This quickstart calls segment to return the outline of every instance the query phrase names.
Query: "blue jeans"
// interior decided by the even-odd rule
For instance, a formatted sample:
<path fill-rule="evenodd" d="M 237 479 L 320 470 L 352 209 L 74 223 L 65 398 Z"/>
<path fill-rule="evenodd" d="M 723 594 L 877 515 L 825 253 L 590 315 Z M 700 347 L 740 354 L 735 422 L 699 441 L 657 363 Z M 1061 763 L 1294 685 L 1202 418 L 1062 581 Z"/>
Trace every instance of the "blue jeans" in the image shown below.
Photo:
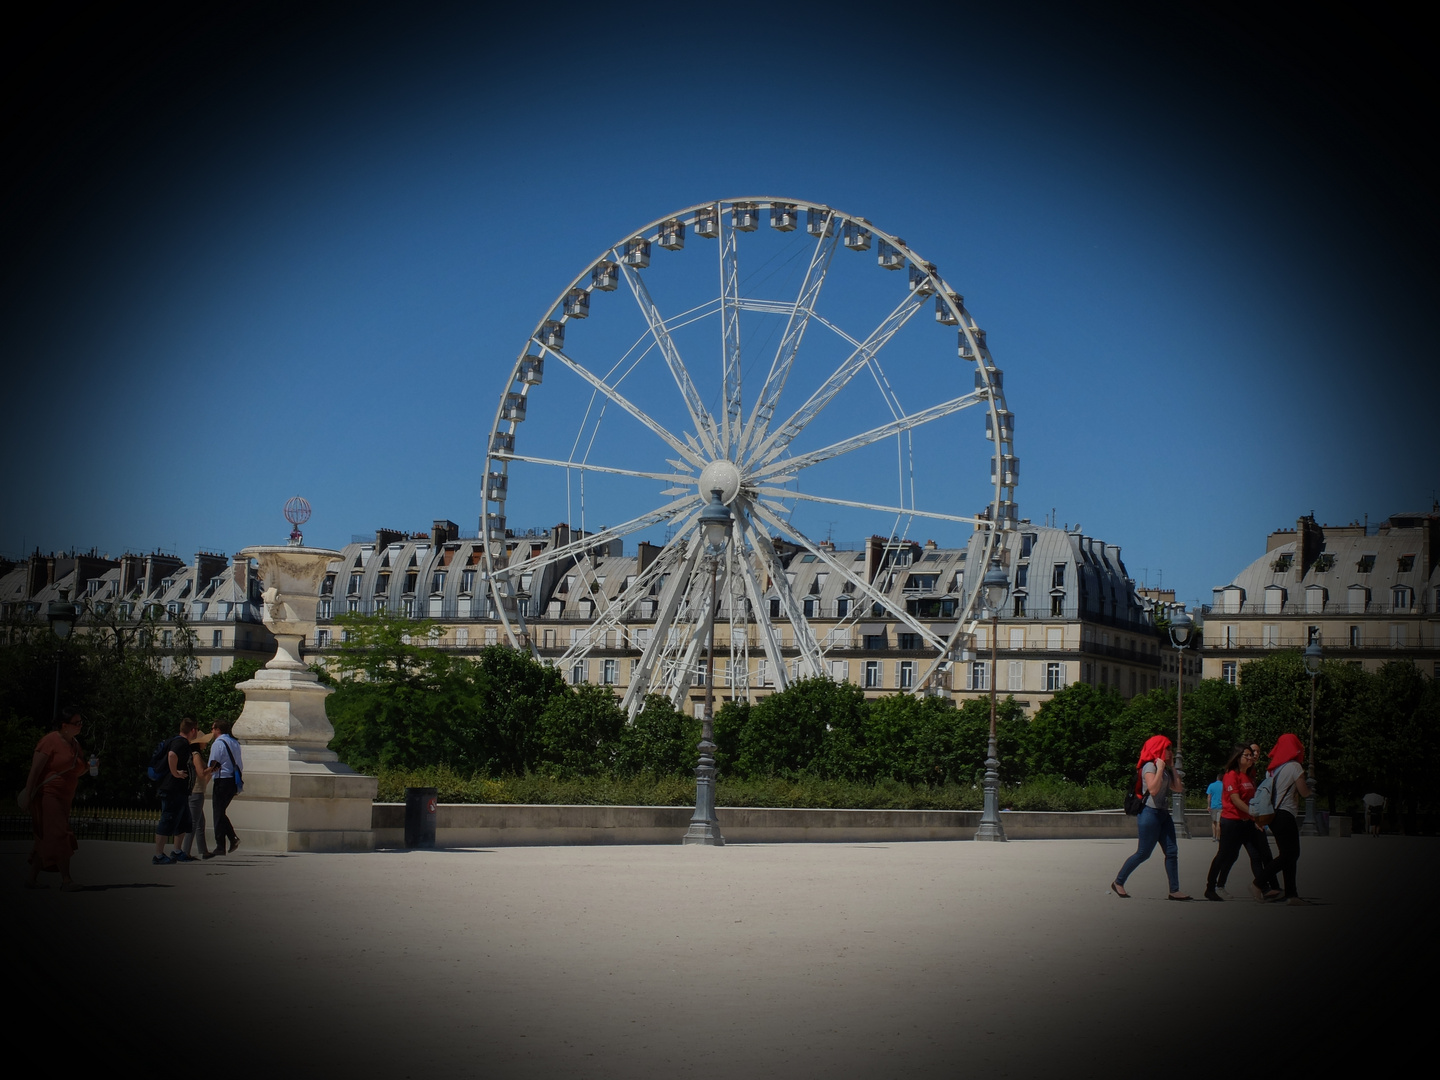
<path fill-rule="evenodd" d="M 1168 811 L 1146 806 L 1137 818 L 1139 839 L 1137 851 L 1126 860 L 1115 880 L 1122 887 L 1134 869 L 1149 858 L 1156 843 L 1162 843 L 1165 854 L 1165 866 L 1171 893 L 1179 892 L 1177 847 L 1174 823 Z"/>

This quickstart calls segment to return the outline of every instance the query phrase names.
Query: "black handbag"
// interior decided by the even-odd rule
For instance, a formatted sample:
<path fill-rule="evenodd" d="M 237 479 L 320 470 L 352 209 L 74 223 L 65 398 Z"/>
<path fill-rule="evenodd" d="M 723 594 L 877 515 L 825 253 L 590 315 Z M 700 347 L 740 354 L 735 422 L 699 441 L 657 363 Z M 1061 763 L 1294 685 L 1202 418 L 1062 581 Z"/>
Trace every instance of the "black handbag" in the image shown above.
<path fill-rule="evenodd" d="M 1124 812 L 1130 816 L 1139 816 L 1145 805 L 1145 795 L 1134 790 L 1126 792 L 1124 799 Z M 1141 778 L 1137 770 L 1137 788 L 1141 786 Z"/>

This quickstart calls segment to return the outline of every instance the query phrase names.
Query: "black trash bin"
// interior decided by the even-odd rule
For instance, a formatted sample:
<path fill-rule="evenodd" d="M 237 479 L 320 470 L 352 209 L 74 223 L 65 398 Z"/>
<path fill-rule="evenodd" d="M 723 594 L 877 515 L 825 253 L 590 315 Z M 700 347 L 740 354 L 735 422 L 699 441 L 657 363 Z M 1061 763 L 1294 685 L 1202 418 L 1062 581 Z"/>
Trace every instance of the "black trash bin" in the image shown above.
<path fill-rule="evenodd" d="M 406 848 L 434 848 L 436 844 L 436 827 L 438 804 L 436 789 L 427 787 L 406 787 L 405 794 L 404 844 Z"/>

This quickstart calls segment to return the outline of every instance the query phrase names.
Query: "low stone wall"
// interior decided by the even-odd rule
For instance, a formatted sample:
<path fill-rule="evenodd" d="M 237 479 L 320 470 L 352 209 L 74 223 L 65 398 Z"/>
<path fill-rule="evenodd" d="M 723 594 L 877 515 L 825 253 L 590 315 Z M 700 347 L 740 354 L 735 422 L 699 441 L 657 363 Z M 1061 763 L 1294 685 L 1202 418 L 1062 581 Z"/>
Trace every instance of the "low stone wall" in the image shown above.
<path fill-rule="evenodd" d="M 441 848 L 605 844 L 679 844 L 693 812 L 689 807 L 516 805 L 509 804 L 440 804 L 436 815 L 437 846 Z M 845 842 L 892 842 L 972 839 L 980 821 L 980 811 L 803 809 L 723 807 L 716 811 L 726 843 Z M 1120 811 L 1093 813 L 1004 812 L 1001 816 L 1007 839 L 1135 838 L 1136 823 Z M 376 848 L 402 848 L 404 840 L 404 804 L 378 802 L 372 809 Z M 1192 837 L 1209 835 L 1209 816 L 1205 811 L 1193 811 L 1186 814 Z"/>

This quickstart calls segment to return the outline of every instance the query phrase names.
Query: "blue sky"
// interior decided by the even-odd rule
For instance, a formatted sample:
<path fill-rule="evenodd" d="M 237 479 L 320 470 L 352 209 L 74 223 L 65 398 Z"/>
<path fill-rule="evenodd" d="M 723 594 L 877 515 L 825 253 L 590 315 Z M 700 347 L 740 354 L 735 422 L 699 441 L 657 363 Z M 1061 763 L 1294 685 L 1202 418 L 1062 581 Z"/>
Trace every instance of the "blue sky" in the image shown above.
<path fill-rule="evenodd" d="M 7 401 L 0 554 L 57 549 L 225 551 L 284 537 L 280 506 L 298 491 L 316 508 L 306 539 L 334 547 L 381 526 L 423 530 L 437 516 L 475 528 L 486 433 L 516 354 L 560 288 L 635 226 L 694 201 L 754 193 L 791 194 L 866 216 L 934 260 L 986 330 L 1017 420 L 1021 514 L 1074 524 L 1121 547 L 1132 574 L 1201 601 L 1263 551 L 1264 534 L 1308 512 L 1333 523 L 1429 507 L 1440 478 L 1431 417 L 1438 381 L 1427 323 L 1435 269 L 1419 252 L 1435 221 L 1407 200 L 1405 145 L 1387 160 L 1365 134 L 1403 132 L 1403 123 L 1315 91 L 1313 57 L 1277 54 L 1253 70 L 1266 47 L 1202 16 L 1138 26 L 1109 8 L 1081 17 L 1039 4 L 1004 19 L 965 7 L 904 24 L 859 6 L 820 20 L 741 8 L 710 24 L 639 6 L 601 20 L 592 6 L 493 23 L 443 4 L 404 16 L 369 7 L 321 18 L 205 28 L 177 44 L 141 41 L 144 72 L 57 116 L 46 151 L 7 207 L 6 313 L 0 333 Z M 956 470 L 989 471 L 978 438 L 956 452 Z M 40 56 L 77 31 L 61 24 L 34 46 Z"/>

